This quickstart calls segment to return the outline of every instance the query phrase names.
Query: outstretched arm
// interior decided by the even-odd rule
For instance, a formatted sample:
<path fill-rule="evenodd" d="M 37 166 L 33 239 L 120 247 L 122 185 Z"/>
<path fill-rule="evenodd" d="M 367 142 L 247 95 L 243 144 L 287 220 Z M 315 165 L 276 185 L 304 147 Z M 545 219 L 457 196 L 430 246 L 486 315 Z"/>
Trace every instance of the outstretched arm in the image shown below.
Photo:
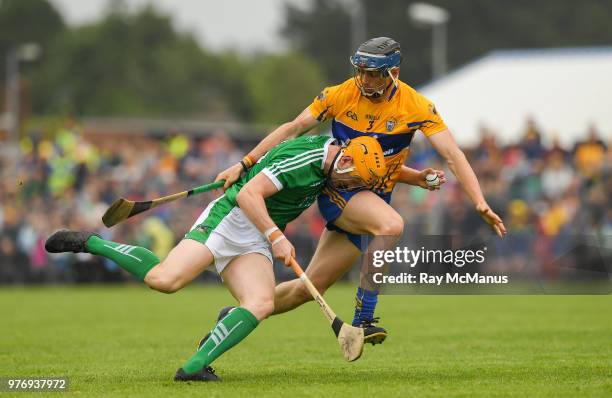
<path fill-rule="evenodd" d="M 319 123 L 311 114 L 310 110 L 306 108 L 293 120 L 281 125 L 269 134 L 254 148 L 247 154 L 253 162 L 257 162 L 257 160 L 272 148 L 281 142 L 301 135 L 313 128 Z M 225 190 L 231 186 L 240 176 L 243 169 L 242 165 L 239 163 L 228 168 L 217 175 L 215 181 L 226 179 L 223 189 Z"/>
<path fill-rule="evenodd" d="M 486 201 L 482 192 L 476 176 L 464 154 L 456 143 L 449 130 L 447 129 L 427 137 L 438 153 L 445 159 L 449 167 L 474 205 L 476 209 L 487 223 L 491 226 L 500 237 L 506 234 L 506 229 L 500 217 L 494 213 Z"/>

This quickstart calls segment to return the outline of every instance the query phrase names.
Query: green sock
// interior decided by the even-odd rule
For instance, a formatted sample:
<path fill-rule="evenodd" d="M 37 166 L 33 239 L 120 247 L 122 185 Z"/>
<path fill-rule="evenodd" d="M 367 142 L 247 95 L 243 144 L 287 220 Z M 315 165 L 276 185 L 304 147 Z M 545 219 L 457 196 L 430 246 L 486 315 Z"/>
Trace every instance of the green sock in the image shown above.
<path fill-rule="evenodd" d="M 211 364 L 218 357 L 241 341 L 255 329 L 259 323 L 255 316 L 247 310 L 241 307 L 237 307 L 221 320 L 217 323 L 210 336 L 204 344 L 181 368 L 188 374 L 192 374 Z"/>
<path fill-rule="evenodd" d="M 93 235 L 86 242 L 87 251 L 93 254 L 105 257 L 114 261 L 122 268 L 140 280 L 143 281 L 147 273 L 156 265 L 160 263 L 159 258 L 154 253 L 143 247 L 127 245 L 111 241 L 105 240 L 97 236 Z"/>

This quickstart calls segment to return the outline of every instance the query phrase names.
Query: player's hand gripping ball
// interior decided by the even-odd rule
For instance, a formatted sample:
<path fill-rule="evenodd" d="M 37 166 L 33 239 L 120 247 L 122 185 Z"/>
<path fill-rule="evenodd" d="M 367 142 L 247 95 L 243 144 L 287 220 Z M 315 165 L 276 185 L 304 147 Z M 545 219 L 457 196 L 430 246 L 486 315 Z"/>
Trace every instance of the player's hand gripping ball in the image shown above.
<path fill-rule="evenodd" d="M 440 184 L 440 180 L 437 174 L 427 174 L 425 178 L 426 182 L 426 183 L 428 186 L 433 188 L 439 186 Z"/>

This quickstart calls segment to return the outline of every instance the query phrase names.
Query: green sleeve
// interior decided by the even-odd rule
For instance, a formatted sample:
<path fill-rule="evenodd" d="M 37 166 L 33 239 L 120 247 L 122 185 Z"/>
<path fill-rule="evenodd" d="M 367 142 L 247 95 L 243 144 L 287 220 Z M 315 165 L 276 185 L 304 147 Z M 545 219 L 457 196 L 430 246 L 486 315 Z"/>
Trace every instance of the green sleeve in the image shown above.
<path fill-rule="evenodd" d="M 292 189 L 292 188 L 307 187 L 319 183 L 322 179 L 323 174 L 322 169 L 323 155 L 324 151 L 320 149 L 300 153 L 292 156 L 285 156 L 276 158 L 267 165 L 262 171 L 276 186 L 280 190 L 287 188 Z"/>

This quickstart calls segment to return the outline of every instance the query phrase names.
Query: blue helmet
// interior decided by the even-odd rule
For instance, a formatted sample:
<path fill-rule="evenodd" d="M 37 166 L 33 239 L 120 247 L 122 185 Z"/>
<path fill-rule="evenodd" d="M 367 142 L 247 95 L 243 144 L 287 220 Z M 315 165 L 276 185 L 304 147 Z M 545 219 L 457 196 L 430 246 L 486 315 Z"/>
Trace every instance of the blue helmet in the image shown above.
<path fill-rule="evenodd" d="M 354 55 L 350 57 L 351 64 L 355 67 L 359 67 L 369 70 L 384 70 L 399 66 L 401 62 L 401 53 L 400 44 L 391 38 L 383 37 L 378 37 L 370 39 L 359 46 Z"/>
<path fill-rule="evenodd" d="M 364 88 L 363 83 L 357 76 L 360 71 L 379 72 L 381 77 L 385 77 L 390 76 L 395 84 L 395 79 L 390 72 L 391 69 L 399 66 L 401 62 L 401 53 L 400 44 L 391 38 L 383 37 L 376 37 L 368 40 L 359 46 L 355 54 L 350 57 L 350 61 L 354 68 L 355 74 L 355 80 L 363 95 L 376 97 L 382 95 L 387 87 L 386 84 L 369 92 Z"/>

